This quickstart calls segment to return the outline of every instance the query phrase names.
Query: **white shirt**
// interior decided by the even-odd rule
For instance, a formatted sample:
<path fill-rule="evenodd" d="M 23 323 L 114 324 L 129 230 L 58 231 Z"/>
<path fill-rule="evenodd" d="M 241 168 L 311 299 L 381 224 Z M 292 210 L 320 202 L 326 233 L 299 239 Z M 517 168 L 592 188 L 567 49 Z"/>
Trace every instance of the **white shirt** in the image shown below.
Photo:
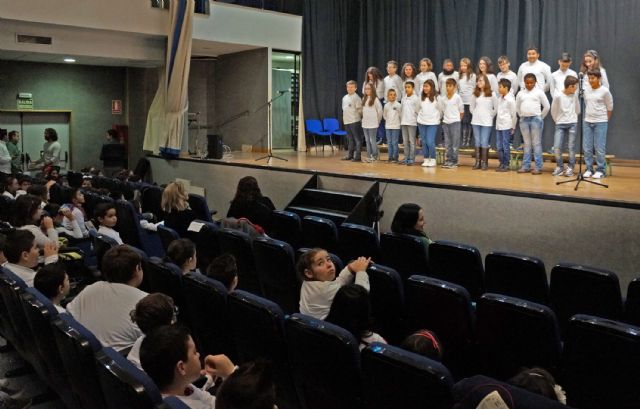
<path fill-rule="evenodd" d="M 141 344 L 145 337 L 144 333 L 143 335 L 138 338 L 134 343 L 127 356 L 127 359 L 135 365 L 139 369 L 144 371 L 144 370 L 141 365 L 140 358 L 140 350 Z"/>
<path fill-rule="evenodd" d="M 441 120 L 442 114 L 440 105 L 438 101 L 438 96 L 435 96 L 432 102 L 428 97 L 420 101 L 420 110 L 417 119 L 417 123 L 423 125 L 439 125 Z"/>
<path fill-rule="evenodd" d="M 344 125 L 358 122 L 361 120 L 362 110 L 362 102 L 359 96 L 355 93 L 345 95 L 342 100 L 343 120 Z"/>
<path fill-rule="evenodd" d="M 472 115 L 471 125 L 488 126 L 493 126 L 493 119 L 496 114 L 497 108 L 497 99 L 492 92 L 492 96 L 488 97 L 482 94 L 478 97 L 472 96 L 470 107 Z"/>
<path fill-rule="evenodd" d="M 535 74 L 537 81 L 537 87 L 545 92 L 549 91 L 550 84 L 552 79 L 551 76 L 551 70 L 550 66 L 538 59 L 536 62 L 532 63 L 526 61 L 520 65 L 517 75 L 520 88 L 523 90 L 525 89 L 524 80 L 524 76 L 529 73 Z"/>
<path fill-rule="evenodd" d="M 36 244 L 40 249 L 44 248 L 45 244 L 50 243 L 58 243 L 58 234 L 54 227 L 47 230 L 47 234 L 45 235 L 40 228 L 41 227 L 31 224 L 22 226 L 18 229 L 30 231 L 34 235 Z"/>
<path fill-rule="evenodd" d="M 400 76 L 396 74 L 392 76 L 387 75 L 383 80 L 384 84 L 384 92 L 385 100 L 390 89 L 394 89 L 396 91 L 397 99 L 400 102 L 404 93 L 403 82 Z"/>
<path fill-rule="evenodd" d="M 0 139 L 0 172 L 7 174 L 11 174 L 11 156 L 6 145 L 6 141 Z"/>
<path fill-rule="evenodd" d="M 498 96 L 499 95 L 498 86 L 498 81 L 496 75 L 492 74 L 485 74 L 487 77 L 488 78 L 491 89 L 494 94 L 494 95 Z"/>
<path fill-rule="evenodd" d="M 510 91 L 515 98 L 516 93 L 517 94 L 519 87 L 518 79 L 517 74 L 510 70 L 505 73 L 501 72 L 499 72 L 496 76 L 496 77 L 499 82 L 502 78 L 507 79 L 512 82 L 511 83 L 511 87 Z"/>
<path fill-rule="evenodd" d="M 426 82 L 426 80 L 431 79 L 434 83 L 434 85 L 436 93 L 437 93 L 439 89 L 438 86 L 438 81 L 435 73 L 431 71 L 427 71 L 429 72 L 421 72 L 416 75 L 415 80 L 416 85 L 415 83 L 416 90 L 420 93 L 422 92 L 424 82 Z"/>
<path fill-rule="evenodd" d="M 2 194 L 2 196 L 6 197 L 12 200 L 15 200 L 17 197 L 17 193 L 15 196 L 8 191 L 5 190 Z M 10 174 L 11 172 L 9 171 L 8 173 Z"/>
<path fill-rule="evenodd" d="M 577 115 L 580 111 L 579 101 L 577 96 L 577 92 L 571 95 L 567 95 L 562 91 L 557 93 L 552 102 L 550 112 L 553 119 L 556 124 L 566 124 L 577 123 L 578 119 Z"/>
<path fill-rule="evenodd" d="M 496 130 L 506 130 L 515 129 L 517 121 L 516 109 L 516 105 L 514 96 L 510 92 L 503 96 L 498 97 L 498 105 L 496 119 Z"/>
<path fill-rule="evenodd" d="M 118 244 L 123 244 L 123 242 L 118 232 L 112 228 L 102 225 L 101 224 L 97 231 L 98 233 L 111 238 L 115 240 Z"/>
<path fill-rule="evenodd" d="M 23 280 L 28 287 L 33 287 L 33 284 L 36 273 L 36 271 L 30 268 L 8 262 L 3 267 L 7 269 Z"/>
<path fill-rule="evenodd" d="M 585 107 L 585 122 L 596 123 L 608 122 L 608 116 L 607 111 L 613 111 L 613 99 L 609 89 L 601 85 L 598 89 L 585 89 L 584 95 Z"/>
<path fill-rule="evenodd" d="M 438 76 L 438 88 L 440 92 L 441 95 L 446 96 L 447 93 L 446 88 L 446 80 L 450 78 L 452 78 L 456 80 L 456 90 L 457 90 L 459 79 L 459 75 L 458 71 L 454 71 L 452 74 L 448 75 L 444 74 L 444 72 L 441 72 Z"/>
<path fill-rule="evenodd" d="M 547 114 L 549 112 L 550 106 L 545 94 L 540 88 L 534 88 L 530 91 L 523 87 L 516 97 L 516 109 L 518 114 L 521 118 L 524 117 L 541 116 L 543 119 Z"/>
<path fill-rule="evenodd" d="M 420 100 L 415 93 L 410 96 L 405 97 L 401 102 L 401 125 L 417 126 L 417 116 L 420 109 Z"/>
<path fill-rule="evenodd" d="M 601 86 L 605 86 L 606 88 L 610 90 L 610 87 L 607 74 L 605 69 L 602 67 L 599 68 L 601 75 L 601 80 L 600 78 Z M 585 73 L 583 77 L 583 86 L 584 90 L 591 89 L 591 86 L 588 80 L 588 75 Z"/>
<path fill-rule="evenodd" d="M 60 143 L 57 141 L 52 141 L 50 142 L 45 142 L 43 146 L 43 159 L 45 164 L 57 165 L 60 159 L 60 155 L 61 147 Z"/>
<path fill-rule="evenodd" d="M 72 228 L 69 230 L 63 226 L 57 227 L 56 230 L 59 234 L 65 234 L 70 236 L 73 238 L 78 239 L 82 239 L 83 237 L 82 231 L 79 226 L 77 220 L 74 219 L 73 221 L 68 221 L 67 226 Z"/>
<path fill-rule="evenodd" d="M 565 88 L 564 84 L 566 77 L 570 75 L 578 78 L 577 73 L 571 69 L 567 69 L 566 71 L 562 71 L 559 69 L 552 73 L 552 79 L 550 83 L 550 87 L 549 90 L 552 98 L 555 98 L 556 94 L 562 92 Z"/>
<path fill-rule="evenodd" d="M 341 287 L 354 281 L 354 275 L 346 266 L 334 281 L 304 281 L 301 288 L 300 305 L 300 312 L 317 319 L 324 320 L 328 314 L 334 297 Z M 360 285 L 369 291 L 369 277 L 365 270 L 355 273 L 355 284 Z"/>
<path fill-rule="evenodd" d="M 88 237 L 89 233 L 87 228 L 85 224 L 84 214 L 80 208 L 73 206 L 71 211 L 82 233 L 82 237 Z M 73 231 L 73 226 L 70 220 L 65 217 L 63 220 L 62 225 L 67 230 Z"/>
<path fill-rule="evenodd" d="M 362 111 L 362 128 L 369 129 L 378 128 L 383 115 L 382 105 L 379 99 L 375 97 L 373 106 L 369 106 L 368 102 L 363 104 Z"/>
<path fill-rule="evenodd" d="M 189 396 L 177 395 L 173 395 L 184 403 L 191 409 L 214 409 L 216 400 L 214 396 L 209 393 L 198 388 L 193 385 L 189 385 L 190 390 L 191 392 Z M 167 397 L 169 395 L 163 395 L 163 397 Z"/>
<path fill-rule="evenodd" d="M 66 309 L 57 304 L 54 304 L 54 306 L 59 314 L 61 313 L 65 313 L 67 312 Z"/>
<path fill-rule="evenodd" d="M 130 312 L 135 309 L 137 302 L 148 294 L 127 284 L 100 281 L 85 287 L 67 306 L 67 311 L 79 322 L 93 333 L 103 346 L 109 346 L 119 351 L 132 346 L 139 337 L 143 335 L 137 325 L 131 321 Z"/>
<path fill-rule="evenodd" d="M 460 78 L 458 85 L 459 94 L 462 100 L 464 105 L 470 105 L 473 92 L 476 85 L 476 76 L 473 72 L 469 77 Z"/>
<path fill-rule="evenodd" d="M 416 94 L 420 94 L 422 90 L 418 88 L 416 84 L 417 82 L 415 78 L 407 78 L 403 80 L 402 97 L 402 98 L 406 98 L 405 85 L 407 82 L 411 82 L 413 83 L 414 91 L 413 93 Z"/>
<path fill-rule="evenodd" d="M 400 120 L 401 112 L 401 105 L 397 100 L 393 102 L 387 102 L 384 107 L 383 112 L 383 116 L 385 120 L 385 129 L 401 129 L 401 118 Z"/>
<path fill-rule="evenodd" d="M 441 105 L 441 110 L 443 113 L 443 124 L 449 124 L 461 121 L 460 113 L 464 113 L 464 106 L 461 97 L 456 93 L 450 99 L 445 93 L 444 97 L 439 98 L 439 102 Z"/>
<path fill-rule="evenodd" d="M 384 80 L 379 80 L 374 86 L 376 93 L 376 95 L 379 99 L 384 100 L 385 96 L 385 87 Z M 366 79 L 364 83 L 363 81 L 362 90 L 362 94 L 365 95 L 365 87 L 368 82 Z"/>

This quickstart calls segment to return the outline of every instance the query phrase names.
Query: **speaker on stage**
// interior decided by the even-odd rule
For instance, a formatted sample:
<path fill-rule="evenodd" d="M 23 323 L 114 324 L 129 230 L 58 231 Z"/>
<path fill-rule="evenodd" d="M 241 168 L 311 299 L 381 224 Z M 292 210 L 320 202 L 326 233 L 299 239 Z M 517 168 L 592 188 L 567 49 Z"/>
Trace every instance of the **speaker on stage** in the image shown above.
<path fill-rule="evenodd" d="M 207 154 L 207 158 L 216 159 L 222 159 L 223 155 L 223 146 L 222 135 L 211 134 L 207 135 L 208 145 Z"/>

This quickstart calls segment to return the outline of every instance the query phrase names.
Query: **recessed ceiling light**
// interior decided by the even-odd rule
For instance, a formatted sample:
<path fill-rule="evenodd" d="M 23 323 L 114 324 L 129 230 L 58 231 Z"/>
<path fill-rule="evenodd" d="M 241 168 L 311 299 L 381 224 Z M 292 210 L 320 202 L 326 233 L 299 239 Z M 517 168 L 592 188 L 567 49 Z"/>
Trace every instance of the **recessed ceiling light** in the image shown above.
<path fill-rule="evenodd" d="M 294 57 L 290 55 L 285 56 L 286 59 L 294 59 Z"/>
<path fill-rule="evenodd" d="M 77 61 L 73 58 L 64 58 L 64 60 L 63 61 L 67 63 L 74 63 Z"/>

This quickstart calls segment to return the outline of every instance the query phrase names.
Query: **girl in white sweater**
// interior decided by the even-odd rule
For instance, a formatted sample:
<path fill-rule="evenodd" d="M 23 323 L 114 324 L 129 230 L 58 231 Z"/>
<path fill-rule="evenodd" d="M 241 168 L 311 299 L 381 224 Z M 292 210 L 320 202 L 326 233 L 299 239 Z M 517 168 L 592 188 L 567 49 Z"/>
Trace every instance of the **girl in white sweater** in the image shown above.
<path fill-rule="evenodd" d="M 367 146 L 368 157 L 367 162 L 373 162 L 378 160 L 378 150 L 376 142 L 376 137 L 380 123 L 382 119 L 383 115 L 382 105 L 376 95 L 376 91 L 372 83 L 366 83 L 364 90 L 364 95 L 362 103 L 362 126 L 365 137 L 365 141 Z"/>
<path fill-rule="evenodd" d="M 436 152 L 435 139 L 442 115 L 435 88 L 435 83 L 430 78 L 424 82 L 421 95 L 420 110 L 418 114 L 417 120 L 422 146 L 424 156 L 424 160 L 421 166 L 428 167 L 436 167 Z"/>
<path fill-rule="evenodd" d="M 491 89 L 490 82 L 485 74 L 478 74 L 476 86 L 472 96 L 470 109 L 472 114 L 472 120 L 471 122 L 473 129 L 475 143 L 476 161 L 473 170 L 479 169 L 488 170 L 488 155 L 490 138 L 493 127 L 493 120 L 497 111 L 498 101 Z"/>

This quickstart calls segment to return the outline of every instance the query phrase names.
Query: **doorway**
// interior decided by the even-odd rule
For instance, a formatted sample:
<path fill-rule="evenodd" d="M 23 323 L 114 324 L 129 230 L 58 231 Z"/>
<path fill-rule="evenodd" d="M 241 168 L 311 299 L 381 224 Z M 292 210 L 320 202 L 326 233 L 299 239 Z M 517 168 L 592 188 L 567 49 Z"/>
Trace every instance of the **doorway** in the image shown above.
<path fill-rule="evenodd" d="M 300 53 L 287 51 L 272 51 L 272 98 L 278 98 L 274 100 L 272 110 L 272 123 L 273 149 L 294 149 L 297 143 L 298 125 L 298 113 L 299 95 L 300 87 L 299 83 L 300 63 Z"/>

